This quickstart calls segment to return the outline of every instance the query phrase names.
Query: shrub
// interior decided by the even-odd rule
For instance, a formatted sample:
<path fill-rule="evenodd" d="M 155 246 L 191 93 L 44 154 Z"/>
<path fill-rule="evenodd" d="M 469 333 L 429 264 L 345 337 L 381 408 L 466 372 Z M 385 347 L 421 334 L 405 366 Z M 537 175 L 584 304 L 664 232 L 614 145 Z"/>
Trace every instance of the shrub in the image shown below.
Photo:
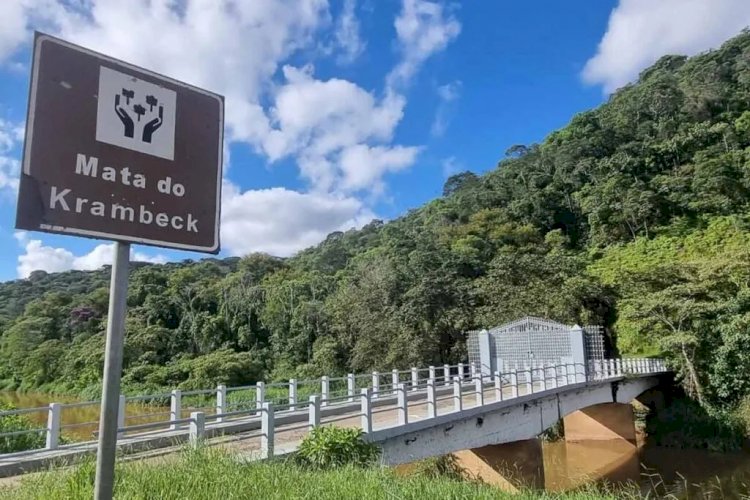
<path fill-rule="evenodd" d="M 540 439 L 545 442 L 556 442 L 561 440 L 565 437 L 564 430 L 564 423 L 563 419 L 559 419 L 555 424 L 544 431 L 539 435 Z"/>
<path fill-rule="evenodd" d="M 9 453 L 44 447 L 45 443 L 45 436 L 44 432 L 36 432 L 6 437 L 0 437 L 0 453 Z M 31 422 L 28 418 L 22 415 L 0 416 L 0 433 L 30 430 L 38 427 Z M 16 409 L 13 405 L 0 402 L 0 411 L 6 411 Z"/>
<path fill-rule="evenodd" d="M 470 479 L 474 479 L 469 472 L 460 465 L 456 456 L 452 454 L 445 455 L 424 459 L 414 463 L 414 467 L 411 472 L 413 475 L 430 479 L 434 479 L 445 478 L 460 481 Z"/>
<path fill-rule="evenodd" d="M 743 427 L 736 417 L 726 411 L 711 410 L 701 406 L 695 401 L 685 398 L 673 400 L 669 406 L 658 412 L 646 421 L 646 430 L 651 441 L 660 446 L 679 448 L 695 448 L 721 452 L 736 451 L 742 448 L 745 439 Z"/>
<path fill-rule="evenodd" d="M 750 437 L 750 396 L 745 396 L 740 402 L 737 406 L 733 413 L 736 420 L 741 427 L 743 431 L 744 435 Z"/>
<path fill-rule="evenodd" d="M 349 465 L 360 467 L 366 467 L 375 463 L 379 456 L 380 450 L 375 444 L 364 442 L 363 433 L 360 429 L 349 429 L 330 426 L 314 428 L 311 432 L 302 442 L 295 456 L 297 462 L 301 465 L 317 469 L 329 469 Z"/>

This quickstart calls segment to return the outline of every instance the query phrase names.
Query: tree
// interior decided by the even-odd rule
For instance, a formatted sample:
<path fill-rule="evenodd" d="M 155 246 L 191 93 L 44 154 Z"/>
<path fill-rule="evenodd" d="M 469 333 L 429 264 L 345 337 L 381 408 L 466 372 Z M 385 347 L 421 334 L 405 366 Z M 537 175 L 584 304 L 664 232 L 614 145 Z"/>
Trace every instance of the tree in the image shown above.
<path fill-rule="evenodd" d="M 479 183 L 479 178 L 474 172 L 466 171 L 461 173 L 450 176 L 444 184 L 442 193 L 444 197 L 449 196 L 464 189 L 468 189 L 477 186 Z"/>
<path fill-rule="evenodd" d="M 702 405 L 706 403 L 705 390 L 705 366 L 698 365 L 707 361 L 707 346 L 714 342 L 704 337 L 711 334 L 703 328 L 716 308 L 709 298 L 706 290 L 694 284 L 690 277 L 685 277 L 686 283 L 675 284 L 659 290 L 646 291 L 628 300 L 623 308 L 623 316 L 631 321 L 642 322 L 639 328 L 651 330 L 651 335 L 655 336 L 660 347 L 663 351 L 671 354 L 688 394 L 694 397 Z M 678 269 L 664 270 L 670 276 L 686 273 L 684 268 Z"/>
<path fill-rule="evenodd" d="M 529 148 L 524 145 L 517 145 L 510 146 L 505 152 L 505 156 L 511 158 L 519 158 L 525 155 L 529 152 Z"/>

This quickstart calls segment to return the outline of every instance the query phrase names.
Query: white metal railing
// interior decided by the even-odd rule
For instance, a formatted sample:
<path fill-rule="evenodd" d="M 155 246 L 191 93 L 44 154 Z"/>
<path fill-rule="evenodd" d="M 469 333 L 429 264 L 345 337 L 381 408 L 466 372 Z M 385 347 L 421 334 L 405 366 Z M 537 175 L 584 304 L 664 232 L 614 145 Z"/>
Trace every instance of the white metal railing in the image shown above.
<path fill-rule="evenodd" d="M 218 424 L 240 418 L 261 417 L 261 456 L 273 456 L 274 414 L 278 412 L 308 411 L 308 428 L 320 425 L 323 408 L 339 405 L 350 405 L 356 418 L 358 404 L 362 431 L 371 433 L 374 428 L 373 413 L 395 410 L 397 425 L 409 423 L 409 405 L 423 406 L 427 418 L 433 418 L 448 411 L 452 412 L 493 402 L 546 391 L 572 384 L 668 371 L 663 360 L 650 358 L 624 358 L 593 361 L 585 364 L 530 364 L 507 371 L 483 374 L 480 366 L 465 364 L 434 366 L 421 369 L 393 370 L 389 373 L 349 374 L 344 377 L 324 377 L 310 380 L 292 380 L 282 383 L 259 383 L 230 388 L 222 384 L 213 389 L 183 391 L 176 389 L 168 393 L 134 396 L 120 396 L 120 409 L 118 417 L 118 437 L 156 431 L 184 431 L 186 424 L 190 443 L 204 439 L 208 422 Z M 0 439 L 31 433 L 46 434 L 44 449 L 53 450 L 60 446 L 60 436 L 64 431 L 84 426 L 96 426 L 99 420 L 62 425 L 64 409 L 101 405 L 98 400 L 74 403 L 51 403 L 48 407 L 24 408 L 0 412 L 0 417 L 47 412 L 46 427 L 0 433 Z M 128 403 L 169 405 L 169 410 L 140 414 L 125 414 Z M 387 407 L 374 410 L 378 401 Z M 440 403 L 453 400 L 441 409 Z M 157 420 L 138 424 L 142 419 Z"/>

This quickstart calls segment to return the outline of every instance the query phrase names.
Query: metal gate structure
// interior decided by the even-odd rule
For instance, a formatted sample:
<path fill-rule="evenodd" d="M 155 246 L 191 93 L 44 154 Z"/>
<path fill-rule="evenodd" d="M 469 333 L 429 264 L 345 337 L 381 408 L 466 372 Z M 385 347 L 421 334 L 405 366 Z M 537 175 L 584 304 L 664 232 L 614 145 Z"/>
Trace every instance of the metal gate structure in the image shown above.
<path fill-rule="evenodd" d="M 546 319 L 533 317 L 524 318 L 487 330 L 475 330 L 467 333 L 467 347 L 470 363 L 481 368 L 483 375 L 490 375 L 494 372 L 536 365 L 573 363 L 587 365 L 591 361 L 604 359 L 604 344 L 601 326 L 590 325 L 582 327 L 577 325 L 570 326 Z"/>

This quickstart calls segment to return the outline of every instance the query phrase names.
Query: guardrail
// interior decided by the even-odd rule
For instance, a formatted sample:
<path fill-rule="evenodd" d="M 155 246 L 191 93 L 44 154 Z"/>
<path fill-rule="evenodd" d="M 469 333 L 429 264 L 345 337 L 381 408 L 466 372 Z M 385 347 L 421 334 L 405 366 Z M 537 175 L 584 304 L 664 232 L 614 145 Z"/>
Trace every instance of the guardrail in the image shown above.
<path fill-rule="evenodd" d="M 258 383 L 253 385 L 229 387 L 222 384 L 213 389 L 183 391 L 176 389 L 167 393 L 133 396 L 120 396 L 118 419 L 118 438 L 167 431 L 188 431 L 189 442 L 197 442 L 205 438 L 207 422 L 216 424 L 249 417 L 259 417 L 261 421 L 261 456 L 273 456 L 274 415 L 279 412 L 308 411 L 308 428 L 320 425 L 322 409 L 339 405 L 359 406 L 360 426 L 365 432 L 373 432 L 373 414 L 395 409 L 398 423 L 407 423 L 409 419 L 409 405 L 426 405 L 426 417 L 438 416 L 440 401 L 454 400 L 450 411 L 462 411 L 468 391 L 476 407 L 484 404 L 487 390 L 494 391 L 493 401 L 512 398 L 582 382 L 636 374 L 640 375 L 668 371 L 662 360 L 645 358 L 601 359 L 585 364 L 532 364 L 486 375 L 480 366 L 468 364 L 433 366 L 421 369 L 414 367 L 409 370 L 393 370 L 389 373 L 348 374 L 344 377 L 323 377 L 319 379 L 301 380 L 292 379 L 282 383 Z M 46 427 L 0 433 L 0 439 L 31 433 L 46 434 L 44 450 L 58 449 L 63 431 L 85 426 L 97 426 L 98 420 L 62 425 L 64 409 L 100 405 L 99 400 L 73 403 L 51 403 L 48 407 L 25 408 L 0 412 L 0 417 L 47 412 Z M 125 414 L 127 403 L 163 403 L 169 401 L 169 411 L 129 415 Z M 387 398 L 395 407 L 372 411 L 378 401 L 383 404 Z M 142 423 L 137 421 L 149 418 L 157 421 Z"/>

